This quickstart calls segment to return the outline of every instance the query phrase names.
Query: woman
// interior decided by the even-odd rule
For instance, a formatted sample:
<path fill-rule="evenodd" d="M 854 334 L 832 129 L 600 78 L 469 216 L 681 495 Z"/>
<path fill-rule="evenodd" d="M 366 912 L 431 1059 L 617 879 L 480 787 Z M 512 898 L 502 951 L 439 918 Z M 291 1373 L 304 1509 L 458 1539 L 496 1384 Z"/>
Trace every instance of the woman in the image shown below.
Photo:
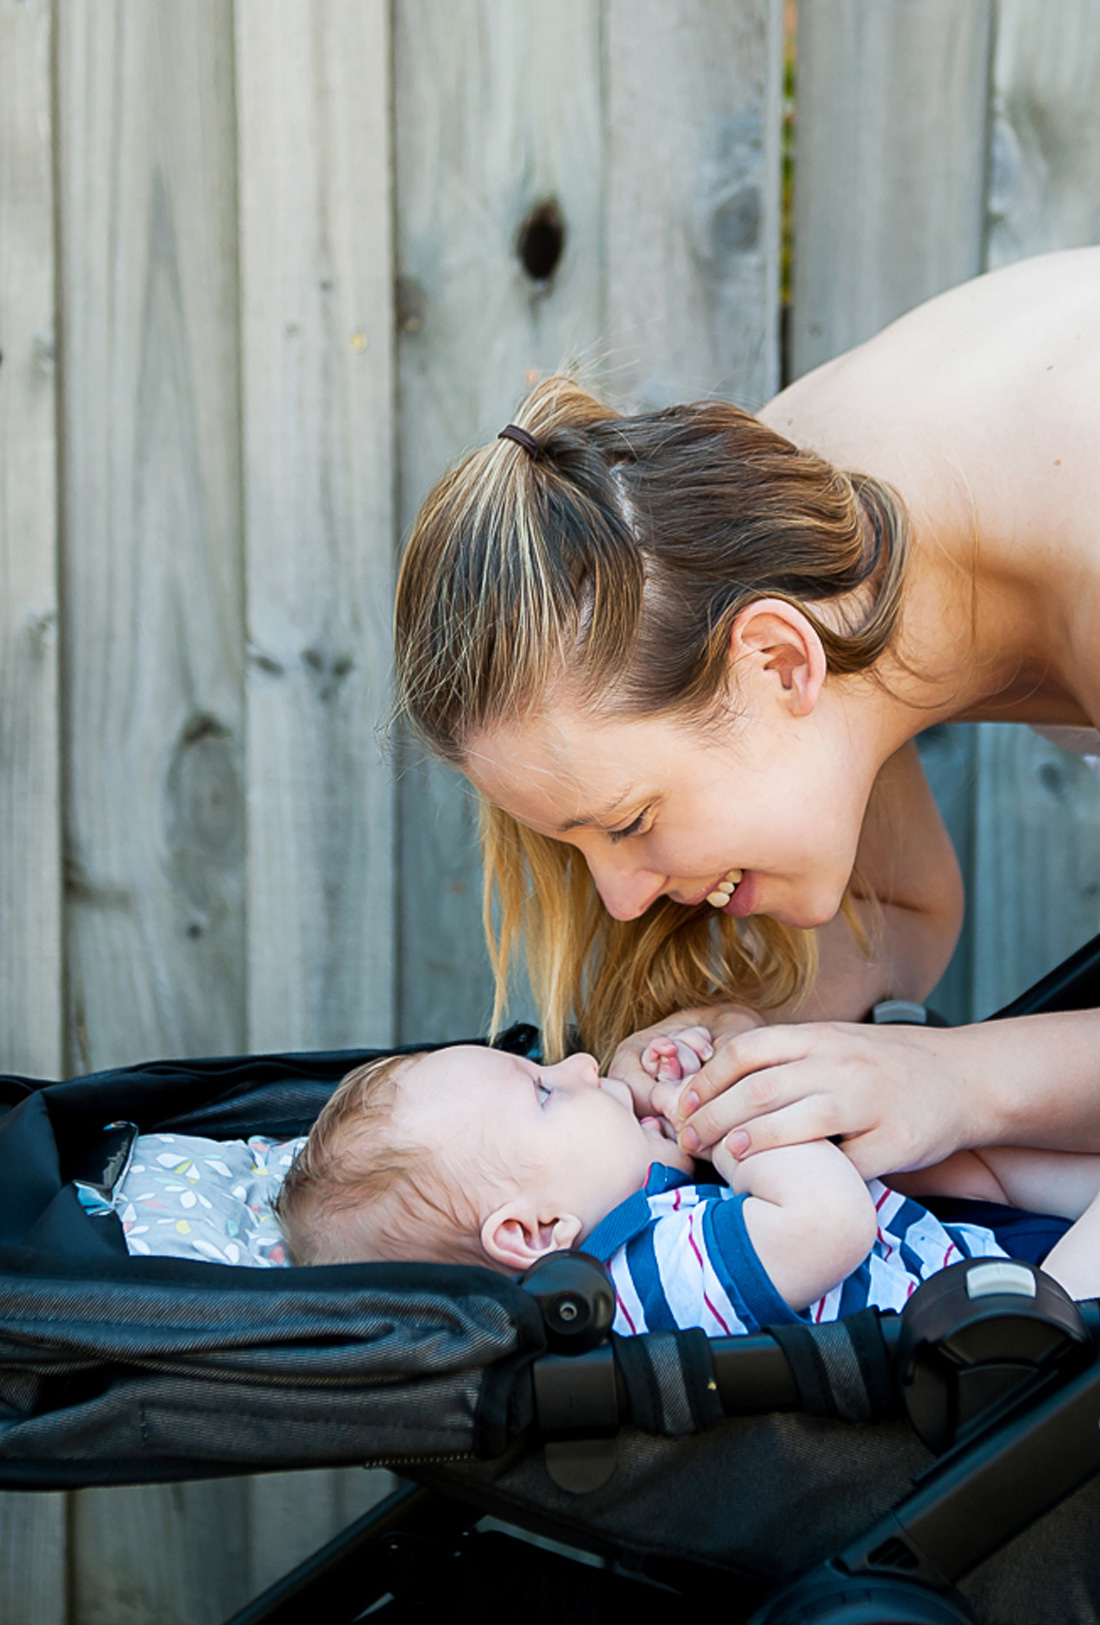
<path fill-rule="evenodd" d="M 1089 729 L 1100 720 L 1100 248 L 1039 258 L 966 284 L 915 310 L 871 341 L 800 380 L 754 418 L 717 403 L 622 419 L 563 379 L 539 385 L 502 438 L 465 460 L 427 499 L 404 561 L 396 606 L 401 706 L 431 748 L 465 772 L 484 799 L 487 883 L 499 893 L 498 978 L 521 934 L 554 1053 L 571 1019 L 631 1085 L 641 1104 L 672 1109 L 637 1064 L 664 1011 L 705 1021 L 723 1041 L 678 1110 L 686 1149 L 705 1150 L 723 1137 L 734 1155 L 826 1136 L 839 1137 L 864 1179 L 937 1161 L 966 1146 L 1002 1144 L 1100 1150 L 1099 1014 L 1069 1013 L 949 1030 L 857 1025 L 880 998 L 924 998 L 948 962 L 963 913 L 959 871 L 916 757 L 914 735 L 936 722 L 990 719 Z"/>

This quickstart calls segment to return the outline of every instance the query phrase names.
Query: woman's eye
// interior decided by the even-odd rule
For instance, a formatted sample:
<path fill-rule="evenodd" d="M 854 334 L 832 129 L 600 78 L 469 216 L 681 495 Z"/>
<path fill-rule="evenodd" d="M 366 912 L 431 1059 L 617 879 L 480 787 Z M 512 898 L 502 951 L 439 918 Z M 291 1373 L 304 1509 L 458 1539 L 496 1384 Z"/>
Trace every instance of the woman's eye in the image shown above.
<path fill-rule="evenodd" d="M 608 831 L 608 835 L 611 843 L 615 844 L 622 840 L 643 832 L 643 825 L 648 813 L 649 809 L 645 807 L 629 825 L 620 830 Z"/>

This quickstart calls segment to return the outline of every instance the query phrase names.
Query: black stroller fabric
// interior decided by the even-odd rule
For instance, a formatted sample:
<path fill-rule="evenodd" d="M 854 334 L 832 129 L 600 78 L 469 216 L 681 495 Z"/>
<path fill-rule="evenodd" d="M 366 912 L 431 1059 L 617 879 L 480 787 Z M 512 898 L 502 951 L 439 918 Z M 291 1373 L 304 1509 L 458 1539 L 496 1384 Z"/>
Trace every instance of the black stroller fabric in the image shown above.
<path fill-rule="evenodd" d="M 151 1064 L 45 1086 L 14 1078 L 0 1082 L 8 1109 L 0 1122 L 0 1486 L 15 1489 L 164 1480 L 272 1468 L 497 1455 L 530 1418 L 509 1409 L 522 1395 L 514 1370 L 545 1349 L 541 1318 L 530 1296 L 503 1276 L 476 1269 L 391 1264 L 302 1270 L 236 1268 L 165 1258 L 130 1258 L 116 1216 L 90 1217 L 79 1204 L 72 1171 L 110 1119 L 129 1118 L 143 1131 L 178 1131 L 225 1139 L 262 1133 L 285 1137 L 304 1132 L 343 1073 L 377 1052 Z"/>
<path fill-rule="evenodd" d="M 821 1560 L 882 1514 L 934 1460 L 904 1421 L 858 1425 L 798 1414 L 738 1417 L 681 1438 L 662 1438 L 627 1425 L 616 1438 L 616 1470 L 606 1486 L 580 1496 L 556 1487 L 533 1434 L 530 1368 L 547 1347 L 542 1317 L 520 1284 L 482 1269 L 395 1264 L 300 1270 L 234 1268 L 210 1263 L 127 1256 L 117 1218 L 88 1216 L 71 1183 L 88 1145 L 111 1119 L 131 1119 L 140 1129 L 236 1138 L 258 1132 L 283 1138 L 305 1132 L 343 1073 L 378 1051 L 149 1064 L 54 1084 L 0 1079 L 0 1488 L 19 1490 L 158 1481 L 320 1465 L 381 1464 L 511 1522 L 641 1567 L 697 1565 L 729 1591 L 729 1616 L 743 1619 L 772 1580 Z M 974 1572 L 961 1586 L 983 1620 L 1005 1625 L 1089 1625 L 1100 1617 L 1100 1480 L 1093 1480 Z"/>

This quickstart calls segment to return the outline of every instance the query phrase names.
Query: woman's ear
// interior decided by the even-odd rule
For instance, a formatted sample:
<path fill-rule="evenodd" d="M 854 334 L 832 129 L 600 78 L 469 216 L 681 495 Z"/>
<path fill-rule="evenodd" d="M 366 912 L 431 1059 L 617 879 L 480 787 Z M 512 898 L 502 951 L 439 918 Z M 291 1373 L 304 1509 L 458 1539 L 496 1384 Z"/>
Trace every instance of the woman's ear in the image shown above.
<path fill-rule="evenodd" d="M 499 1207 L 483 1222 L 480 1234 L 482 1246 L 487 1256 L 499 1265 L 517 1272 L 524 1271 L 540 1258 L 551 1252 L 568 1249 L 578 1243 L 583 1226 L 578 1216 L 567 1214 L 540 1220 L 519 1197 Z"/>
<path fill-rule="evenodd" d="M 808 716 L 814 709 L 827 675 L 827 662 L 821 638 L 806 615 L 785 600 L 765 598 L 753 601 L 738 614 L 731 629 L 730 658 L 734 669 L 750 666 L 770 680 L 778 680 L 783 700 L 794 716 Z"/>

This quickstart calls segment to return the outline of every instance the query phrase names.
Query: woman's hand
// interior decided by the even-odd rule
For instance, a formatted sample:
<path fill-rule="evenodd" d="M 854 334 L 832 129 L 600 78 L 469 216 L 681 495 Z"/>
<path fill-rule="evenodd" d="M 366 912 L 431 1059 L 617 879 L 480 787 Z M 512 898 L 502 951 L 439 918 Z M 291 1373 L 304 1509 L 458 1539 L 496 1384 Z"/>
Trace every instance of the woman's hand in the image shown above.
<path fill-rule="evenodd" d="M 677 1012 L 628 1038 L 619 1046 L 608 1070 L 610 1075 L 626 1083 L 632 1092 L 638 1116 L 656 1115 L 664 1117 L 678 1130 L 684 1121 L 678 1105 L 682 1083 L 671 1077 L 672 1068 L 653 1065 L 658 1057 L 673 1054 L 677 1041 L 683 1042 L 685 1033 L 705 1029 L 715 1050 L 731 1038 L 762 1024 L 761 1018 L 745 1008 L 726 1004 Z"/>
<path fill-rule="evenodd" d="M 942 1160 L 960 1147 L 987 1141 L 984 1072 L 972 1036 L 982 1029 L 939 1029 L 894 1025 L 880 1027 L 841 1023 L 811 1023 L 760 1027 L 731 1038 L 678 1093 L 674 1120 L 681 1119 L 680 1145 L 693 1156 L 709 1156 L 720 1141 L 736 1159 L 764 1150 L 827 1138 L 838 1140 L 864 1180 Z"/>

